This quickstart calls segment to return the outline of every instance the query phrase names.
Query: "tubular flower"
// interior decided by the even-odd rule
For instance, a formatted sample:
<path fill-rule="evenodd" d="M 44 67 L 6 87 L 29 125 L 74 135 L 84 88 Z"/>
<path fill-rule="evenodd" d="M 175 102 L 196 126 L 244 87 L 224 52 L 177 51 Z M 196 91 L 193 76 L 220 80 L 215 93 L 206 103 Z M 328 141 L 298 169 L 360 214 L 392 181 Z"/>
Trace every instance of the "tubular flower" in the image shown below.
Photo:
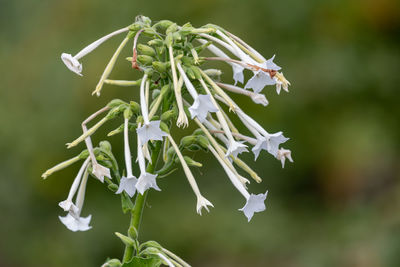
<path fill-rule="evenodd" d="M 194 160 L 187 152 L 203 151 L 216 158 L 233 186 L 245 199 L 244 207 L 239 208 L 250 222 L 253 215 L 266 209 L 265 201 L 268 193 L 264 188 L 261 194 L 250 193 L 246 186 L 250 181 L 249 176 L 259 183 L 262 179 L 240 157 L 251 149 L 255 160 L 260 160 L 260 154 L 263 149 L 280 161 L 283 168 L 286 160 L 293 162 L 290 150 L 280 147 L 289 140 L 281 131 L 268 131 L 251 116 L 247 108 L 238 105 L 240 97 L 244 95 L 262 108 L 270 104 L 264 94 L 260 93 L 266 85 L 275 85 L 278 95 L 282 89 L 287 91 L 290 83 L 283 75 L 279 66 L 274 62 L 275 56 L 267 60 L 256 50 L 238 37 L 218 26 L 210 24 L 197 28 L 188 23 L 181 26 L 166 19 L 153 24 L 149 18 L 140 15 L 133 24 L 105 36 L 86 47 L 74 56 L 64 53 L 61 59 L 71 71 L 81 75 L 82 65 L 79 60 L 111 37 L 125 32 L 126 36 L 113 54 L 93 92 L 98 96 L 105 82 L 110 86 L 123 86 L 132 97 L 127 102 L 114 98 L 104 107 L 87 118 L 82 124 L 83 135 L 67 145 L 69 149 L 85 141 L 85 146 L 78 156 L 57 165 L 42 174 L 44 178 L 80 160 L 85 160 L 71 186 L 67 199 L 58 204 L 68 215 L 59 218 L 67 228 L 73 231 L 84 231 L 90 229 L 91 216 L 81 218 L 82 209 L 88 176 L 91 175 L 105 184 L 109 190 L 121 197 L 123 211 L 140 217 L 147 189 L 161 190 L 157 183 L 159 179 L 173 173 L 177 167 L 182 168 L 196 199 L 196 212 L 201 215 L 203 210 L 209 211 L 213 204 L 204 197 L 192 173 L 194 167 L 199 169 L 203 164 Z M 108 141 L 101 141 L 97 147 L 93 147 L 91 136 L 110 120 L 119 121 L 119 126 L 109 132 L 108 136 L 123 133 L 125 167 L 116 160 Z M 140 79 L 134 81 L 125 76 L 114 80 L 109 77 L 118 57 L 129 42 L 133 44 L 128 61 L 129 71 L 140 72 Z M 135 238 L 139 219 L 134 217 L 128 236 L 118 235 L 129 249 L 143 249 Z M 204 67 L 203 63 L 212 64 L 227 64 L 232 68 L 233 82 L 221 82 L 221 70 L 211 66 Z M 166 264 L 175 264 L 176 258 L 164 253 L 156 254 Z M 137 162 L 132 162 L 130 140 L 137 140 Z M 189 127 L 189 122 L 194 131 L 178 140 L 174 135 L 183 136 L 179 128 Z M 104 111 L 109 112 L 90 128 L 86 125 Z M 134 177 L 132 164 L 137 164 L 141 174 Z M 213 57 L 203 56 L 206 50 L 212 53 Z M 145 36 L 151 39 L 145 42 L 138 36 Z M 133 255 L 146 255 L 141 253 L 150 248 L 146 248 Z M 247 81 L 245 72 L 253 74 Z M 238 167 L 247 173 L 241 176 Z M 139 97 L 135 96 L 136 86 L 139 91 Z M 184 134 L 192 130 L 186 129 Z M 127 249 L 127 257 L 131 254 Z M 238 83 L 244 84 L 239 88 Z"/>

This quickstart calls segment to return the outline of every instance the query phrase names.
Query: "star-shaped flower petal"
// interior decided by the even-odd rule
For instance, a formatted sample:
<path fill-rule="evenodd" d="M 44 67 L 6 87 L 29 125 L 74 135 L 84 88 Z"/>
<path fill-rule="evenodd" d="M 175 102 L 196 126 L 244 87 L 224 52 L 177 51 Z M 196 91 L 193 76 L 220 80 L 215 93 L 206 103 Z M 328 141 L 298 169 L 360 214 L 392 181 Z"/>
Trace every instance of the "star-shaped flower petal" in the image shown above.
<path fill-rule="evenodd" d="M 236 158 L 238 154 L 245 152 L 247 152 L 247 146 L 241 142 L 233 141 L 232 143 L 231 141 L 228 149 L 226 153 L 227 158 L 230 154 L 231 155 Z"/>
<path fill-rule="evenodd" d="M 70 230 L 74 232 L 79 231 L 86 231 L 92 228 L 89 224 L 91 219 L 91 215 L 90 215 L 86 217 L 82 217 L 73 215 L 70 213 L 68 213 L 65 217 L 59 216 L 59 218 L 64 225 Z"/>
<path fill-rule="evenodd" d="M 217 112 L 218 110 L 216 106 L 213 103 L 210 95 L 201 95 L 201 94 L 196 97 L 194 102 L 192 106 L 189 109 L 192 119 L 196 117 L 202 122 L 206 119 L 208 112 Z"/>
<path fill-rule="evenodd" d="M 197 205 L 196 209 L 198 214 L 201 215 L 202 215 L 201 212 L 202 208 L 205 208 L 209 213 L 209 209 L 208 206 L 214 207 L 212 203 L 202 196 L 199 196 L 197 199 Z"/>
<path fill-rule="evenodd" d="M 290 139 L 285 137 L 284 137 L 281 131 L 276 133 L 272 134 L 269 135 L 268 140 L 268 152 L 271 154 L 275 157 L 277 157 L 278 149 L 279 149 L 279 145 Z"/>
<path fill-rule="evenodd" d="M 72 201 L 67 199 L 68 200 L 65 200 L 61 202 L 59 202 L 59 205 L 64 211 L 69 212 L 71 211 L 72 212 L 76 214 L 77 212 L 78 214 L 79 209 Z"/>
<path fill-rule="evenodd" d="M 116 194 L 121 194 L 124 190 L 131 198 L 135 195 L 136 191 L 136 185 L 138 181 L 138 179 L 134 176 L 130 176 L 132 177 L 123 177 L 121 178 L 118 190 L 117 189 Z"/>
<path fill-rule="evenodd" d="M 245 68 L 237 64 L 232 64 L 233 73 L 233 77 L 236 86 L 237 82 L 243 83 L 244 81 L 244 75 L 243 73 L 244 69 Z"/>
<path fill-rule="evenodd" d="M 263 63 L 262 64 L 264 68 L 277 71 L 281 69 L 281 67 L 280 67 L 273 62 L 273 61 L 275 57 L 275 55 Z"/>
<path fill-rule="evenodd" d="M 141 174 L 137 182 L 136 187 L 139 193 L 143 195 L 145 191 L 149 189 L 150 188 L 152 188 L 158 191 L 161 191 L 156 182 L 156 179 L 157 175 L 152 174 L 145 172 Z"/>
<path fill-rule="evenodd" d="M 70 54 L 64 53 L 62 53 L 61 58 L 65 65 L 73 72 L 81 76 L 82 76 L 81 71 L 82 73 L 82 64 L 74 57 Z"/>
<path fill-rule="evenodd" d="M 104 182 L 104 178 L 105 176 L 111 179 L 111 176 L 109 168 L 107 168 L 101 165 L 96 162 L 95 164 L 91 163 L 93 164 L 92 168 L 92 172 L 94 176 L 98 178 L 103 184 Z"/>
<path fill-rule="evenodd" d="M 278 150 L 276 158 L 281 161 L 282 167 L 283 169 L 284 167 L 284 166 L 286 158 L 291 162 L 293 162 L 293 160 L 291 156 L 291 151 L 287 149 L 282 148 Z"/>
<path fill-rule="evenodd" d="M 252 88 L 254 92 L 258 93 L 267 85 L 272 85 L 276 84 L 276 81 L 272 78 L 271 78 L 270 74 L 261 70 L 258 70 L 254 72 L 254 76 L 248 80 L 248 81 L 245 86 L 245 89 L 250 88 Z"/>
<path fill-rule="evenodd" d="M 268 143 L 267 139 L 263 137 L 259 137 L 256 144 L 252 149 L 253 152 L 255 156 L 255 160 L 257 160 L 258 157 L 260 152 L 263 150 L 268 150 Z"/>
<path fill-rule="evenodd" d="M 156 120 L 158 121 L 151 121 L 147 124 L 145 124 L 141 127 L 137 129 L 137 133 L 141 141 L 141 145 L 146 143 L 150 140 L 162 140 L 162 136 L 167 136 L 167 133 L 163 132 L 160 128 L 160 120 Z"/>
<path fill-rule="evenodd" d="M 264 202 L 267 196 L 268 192 L 267 190 L 265 194 L 256 194 L 258 195 L 252 194 L 251 193 L 245 205 L 242 209 L 238 209 L 243 212 L 248 219 L 249 222 L 255 213 L 265 211 L 266 207 Z"/>

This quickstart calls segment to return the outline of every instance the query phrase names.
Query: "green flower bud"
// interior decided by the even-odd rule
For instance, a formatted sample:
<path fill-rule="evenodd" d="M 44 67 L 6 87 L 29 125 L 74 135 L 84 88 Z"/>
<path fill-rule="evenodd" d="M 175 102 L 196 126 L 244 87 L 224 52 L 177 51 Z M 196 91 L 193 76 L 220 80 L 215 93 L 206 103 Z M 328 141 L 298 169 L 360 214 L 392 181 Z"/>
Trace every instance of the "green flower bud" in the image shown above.
<path fill-rule="evenodd" d="M 151 19 L 148 17 L 141 15 L 137 15 L 135 19 L 136 23 L 144 25 L 151 25 Z"/>
<path fill-rule="evenodd" d="M 186 136 L 181 139 L 180 144 L 181 145 L 184 147 L 186 147 L 192 145 L 196 143 L 196 137 L 194 136 Z"/>
<path fill-rule="evenodd" d="M 153 25 L 154 28 L 158 28 L 162 30 L 164 30 L 168 28 L 173 24 L 175 24 L 172 21 L 168 20 L 162 20 Z"/>
<path fill-rule="evenodd" d="M 116 192 L 118 189 L 118 185 L 113 183 L 112 183 L 108 185 L 109 190 L 113 191 L 111 192 Z"/>
<path fill-rule="evenodd" d="M 137 33 L 135 32 L 139 31 L 142 27 L 141 25 L 137 23 L 133 23 L 133 24 L 129 26 L 129 31 Z"/>
<path fill-rule="evenodd" d="M 107 107 L 112 108 L 119 106 L 123 104 L 126 104 L 126 102 L 122 100 L 118 99 L 114 99 L 110 101 L 107 105 Z"/>
<path fill-rule="evenodd" d="M 99 143 L 99 147 L 104 150 L 108 152 L 111 152 L 112 151 L 112 147 L 110 142 L 105 140 L 106 141 L 102 141 Z"/>
<path fill-rule="evenodd" d="M 182 35 L 178 32 L 174 32 L 173 34 L 172 32 L 173 39 L 179 42 L 180 41 L 182 40 Z"/>
<path fill-rule="evenodd" d="M 156 32 L 153 28 L 147 28 L 141 33 L 145 36 L 150 37 L 155 37 L 157 33 Z"/>
<path fill-rule="evenodd" d="M 165 124 L 162 120 L 160 123 L 160 129 L 165 132 L 168 133 L 169 133 L 169 126 L 168 128 L 167 124 Z"/>
<path fill-rule="evenodd" d="M 165 42 L 168 47 L 171 46 L 172 46 L 173 42 L 173 38 L 172 34 L 168 34 L 165 39 Z"/>
<path fill-rule="evenodd" d="M 200 163 L 195 161 L 189 157 L 188 156 L 184 156 L 184 158 L 185 162 L 189 165 L 187 166 L 202 167 L 202 164 Z M 179 162 L 179 158 L 176 158 L 175 162 L 176 161 L 177 164 Z"/>
<path fill-rule="evenodd" d="M 119 238 L 120 238 L 122 242 L 126 245 L 130 246 L 134 246 L 135 244 L 134 240 L 131 238 L 120 233 L 116 232 L 115 231 L 115 235 Z"/>
<path fill-rule="evenodd" d="M 172 23 L 166 30 L 166 34 L 169 35 L 169 34 L 177 31 L 178 29 L 178 27 L 176 23 Z"/>
<path fill-rule="evenodd" d="M 189 78 L 193 80 L 197 78 L 196 77 L 192 69 L 187 67 L 184 67 L 186 73 Z"/>
<path fill-rule="evenodd" d="M 208 150 L 209 142 L 209 141 L 205 136 L 201 135 L 197 135 L 196 138 L 197 145 L 198 143 L 203 149 Z"/>
<path fill-rule="evenodd" d="M 150 56 L 155 56 L 156 54 L 155 49 L 151 47 L 143 44 L 138 44 L 137 47 L 138 52 L 141 54 L 142 54 Z"/>
<path fill-rule="evenodd" d="M 162 47 L 164 45 L 164 41 L 160 39 L 153 39 L 147 42 L 147 44 L 151 46 Z"/>
<path fill-rule="evenodd" d="M 134 101 L 130 101 L 129 105 L 130 107 L 130 108 L 134 114 L 135 114 L 139 113 L 140 109 L 140 105 L 136 102 Z"/>
<path fill-rule="evenodd" d="M 160 251 L 160 250 L 156 248 L 152 247 L 149 247 L 147 248 L 143 250 L 142 250 L 140 254 L 151 255 L 155 255 L 161 252 Z"/>
<path fill-rule="evenodd" d="M 165 112 L 161 115 L 161 120 L 165 122 L 170 120 L 171 119 L 172 119 L 177 116 L 175 115 L 177 114 L 175 110 L 173 109 L 171 110 L 169 110 Z"/>
<path fill-rule="evenodd" d="M 193 135 L 204 135 L 204 131 L 203 133 L 202 129 L 199 128 L 197 129 L 193 132 Z"/>
<path fill-rule="evenodd" d="M 154 59 L 150 56 L 146 55 L 138 55 L 137 57 L 137 61 L 142 64 L 145 65 L 151 65 Z"/>
<path fill-rule="evenodd" d="M 83 160 L 87 158 L 89 155 L 89 153 L 87 149 L 84 150 L 78 155 L 79 159 L 83 159 Z"/>
<path fill-rule="evenodd" d="M 128 236 L 133 239 L 135 239 L 133 240 L 137 239 L 138 235 L 138 233 L 135 227 L 134 226 L 130 226 L 128 230 Z"/>
<path fill-rule="evenodd" d="M 133 114 L 131 108 L 129 107 L 130 108 L 126 108 L 124 111 L 124 117 L 125 119 L 129 119 L 131 118 Z"/>
<path fill-rule="evenodd" d="M 136 122 L 138 124 L 144 125 L 143 124 L 144 121 L 142 116 L 138 116 Z"/>
<path fill-rule="evenodd" d="M 199 80 L 202 78 L 201 75 L 201 74 L 200 70 L 196 67 L 192 65 L 189 67 L 193 72 L 195 77 L 195 78 Z"/>
<path fill-rule="evenodd" d="M 152 63 L 153 68 L 158 72 L 161 73 L 165 73 L 167 70 L 169 66 L 169 63 L 166 62 L 154 61 Z"/>

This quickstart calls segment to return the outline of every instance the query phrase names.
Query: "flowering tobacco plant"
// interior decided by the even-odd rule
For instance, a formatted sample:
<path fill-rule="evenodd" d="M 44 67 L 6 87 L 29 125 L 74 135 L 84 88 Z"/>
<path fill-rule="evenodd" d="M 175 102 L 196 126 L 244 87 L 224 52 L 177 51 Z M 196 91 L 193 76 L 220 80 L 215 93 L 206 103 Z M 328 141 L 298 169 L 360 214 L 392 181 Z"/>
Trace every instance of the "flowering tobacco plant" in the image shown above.
<path fill-rule="evenodd" d="M 91 216 L 81 217 L 87 181 L 90 176 L 106 184 L 111 191 L 121 196 L 123 212 L 132 214 L 130 225 L 126 235 L 115 233 L 126 246 L 122 260 L 110 259 L 102 266 L 158 266 L 162 264 L 173 266 L 189 266 L 186 262 L 154 241 L 138 242 L 139 224 L 149 188 L 159 191 L 163 190 L 157 184 L 157 180 L 172 173 L 177 165 L 181 165 L 189 183 L 197 199 L 196 210 L 201 215 L 203 209 L 208 211 L 213 205 L 201 192 L 189 167 L 202 167 L 200 163 L 182 154 L 186 151 L 204 150 L 215 157 L 234 186 L 244 198 L 244 206 L 240 209 L 250 222 L 254 214 L 265 210 L 265 201 L 268 192 L 257 194 L 249 193 L 245 185 L 251 181 L 239 174 L 237 168 L 241 169 L 259 184 L 262 179 L 238 157 L 242 153 L 253 151 L 256 160 L 263 149 L 281 162 L 283 168 L 286 159 L 292 162 L 290 150 L 279 147 L 288 140 L 281 132 L 269 133 L 234 102 L 230 95 L 235 94 L 249 96 L 256 104 L 269 105 L 267 100 L 261 92 L 266 85 L 275 85 L 278 95 L 282 89 L 288 92 L 289 83 L 273 61 L 274 57 L 266 59 L 241 39 L 221 27 L 210 24 L 197 28 L 188 23 L 182 26 L 165 19 L 153 24 L 149 18 L 139 15 L 133 24 L 104 36 L 86 47 L 74 56 L 64 53 L 60 57 L 70 70 L 81 76 L 83 71 L 81 59 L 111 37 L 125 33 L 125 37 L 108 63 L 93 93 L 99 97 L 104 84 L 139 87 L 140 95 L 138 102 L 115 99 L 82 122 L 82 135 L 67 145 L 69 149 L 83 142 L 87 147 L 78 156 L 63 162 L 44 172 L 43 178 L 76 162 L 83 161 L 82 166 L 73 182 L 66 200 L 60 201 L 59 205 L 67 214 L 59 219 L 70 231 L 85 231 L 90 229 Z M 107 121 L 122 118 L 122 125 L 107 135 L 123 134 L 125 163 L 124 169 L 116 162 L 109 141 L 102 141 L 94 148 L 90 137 Z M 132 57 L 127 58 L 134 70 L 143 73 L 140 80 L 114 80 L 109 77 L 121 51 L 132 40 Z M 221 71 L 217 69 L 201 69 L 202 64 L 208 61 L 223 61 L 232 67 L 234 84 L 218 82 Z M 184 137 L 178 143 L 171 135 L 171 128 L 186 128 L 190 124 L 197 126 L 192 134 Z M 250 136 L 240 133 L 221 106 L 226 106 L 231 116 L 237 116 L 248 130 Z M 131 145 L 136 141 L 138 171 L 132 169 Z M 245 83 L 243 73 L 247 69 L 254 75 Z M 106 113 L 96 124 L 89 128 L 86 124 Z M 212 53 L 214 57 L 200 57 L 204 49 Z M 238 83 L 244 83 L 244 88 L 238 87 Z M 140 38 L 146 43 L 138 43 Z"/>

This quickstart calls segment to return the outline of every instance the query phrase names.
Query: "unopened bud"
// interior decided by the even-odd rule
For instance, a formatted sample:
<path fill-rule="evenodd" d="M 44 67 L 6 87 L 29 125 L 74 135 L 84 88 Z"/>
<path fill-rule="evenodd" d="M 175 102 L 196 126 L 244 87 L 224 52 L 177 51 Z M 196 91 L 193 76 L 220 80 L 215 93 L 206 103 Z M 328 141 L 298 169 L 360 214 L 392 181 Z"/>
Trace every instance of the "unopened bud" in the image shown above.
<path fill-rule="evenodd" d="M 164 45 L 164 44 L 163 40 L 157 39 L 153 39 L 147 42 L 147 44 L 151 46 L 155 46 L 160 47 Z"/>
<path fill-rule="evenodd" d="M 205 136 L 201 135 L 197 135 L 196 138 L 197 143 L 203 148 L 203 149 L 208 150 L 209 142 L 209 141 Z"/>
<path fill-rule="evenodd" d="M 218 69 L 207 69 L 203 71 L 206 75 L 214 77 L 218 77 L 222 75 L 222 71 Z"/>
<path fill-rule="evenodd" d="M 110 101 L 107 105 L 107 107 L 112 108 L 119 106 L 123 104 L 126 104 L 126 102 L 119 99 L 114 99 Z"/>
<path fill-rule="evenodd" d="M 137 57 L 137 61 L 142 64 L 145 65 L 151 65 L 154 59 L 150 56 L 146 55 L 138 55 Z"/>
<path fill-rule="evenodd" d="M 102 141 L 99 143 L 99 147 L 104 150 L 108 152 L 111 152 L 112 151 L 112 147 L 110 142 L 108 141 Z"/>
<path fill-rule="evenodd" d="M 161 120 L 165 122 L 166 121 L 168 121 L 176 116 L 176 112 L 173 108 L 172 110 L 169 110 L 165 112 L 161 115 Z"/>
<path fill-rule="evenodd" d="M 184 159 L 188 165 L 189 166 L 200 167 L 204 166 L 202 164 L 196 161 L 195 161 L 188 156 L 184 156 Z M 178 157 L 177 159 L 179 160 Z"/>
<path fill-rule="evenodd" d="M 152 64 L 153 68 L 158 72 L 160 73 L 164 73 L 166 72 L 168 67 L 169 67 L 169 63 L 157 61 L 153 61 Z"/>
<path fill-rule="evenodd" d="M 137 230 L 134 226 L 130 226 L 128 230 L 128 236 L 133 239 L 137 239 L 138 235 L 138 231 Z"/>
<path fill-rule="evenodd" d="M 177 31 L 178 29 L 178 27 L 176 23 L 172 23 L 166 30 L 166 34 L 169 35 L 169 34 Z"/>
<path fill-rule="evenodd" d="M 138 44 L 137 47 L 138 52 L 141 54 L 151 56 L 155 56 L 156 54 L 155 49 L 151 47 L 143 44 Z"/>
<path fill-rule="evenodd" d="M 121 267 L 122 265 L 122 263 L 117 259 L 113 259 L 109 260 L 100 267 Z"/>
<path fill-rule="evenodd" d="M 116 184 L 113 183 L 108 185 L 109 190 L 113 191 L 111 192 L 116 192 L 118 190 L 119 186 Z"/>
<path fill-rule="evenodd" d="M 169 133 L 169 126 L 168 128 L 167 124 L 165 124 L 162 120 L 160 123 L 160 129 L 166 133 Z"/>
<path fill-rule="evenodd" d="M 153 27 L 157 28 L 161 28 L 159 29 L 164 30 L 168 28 L 173 24 L 175 24 L 172 21 L 168 20 L 162 20 L 153 25 Z"/>
<path fill-rule="evenodd" d="M 130 246 L 134 246 L 134 244 L 135 244 L 133 239 L 120 233 L 116 232 L 115 231 L 115 235 L 120 238 L 122 242 L 126 245 Z"/>
<path fill-rule="evenodd" d="M 134 101 L 130 101 L 129 105 L 130 107 L 130 108 L 134 114 L 137 114 L 138 113 L 140 109 L 140 105 L 136 102 Z"/>
<path fill-rule="evenodd" d="M 125 109 L 123 115 L 124 113 L 124 117 L 125 119 L 129 119 L 131 118 L 133 114 L 131 109 L 130 107 Z"/>
<path fill-rule="evenodd" d="M 196 143 L 196 137 L 194 136 L 186 136 L 182 138 L 180 144 L 185 147 L 192 145 Z"/>

